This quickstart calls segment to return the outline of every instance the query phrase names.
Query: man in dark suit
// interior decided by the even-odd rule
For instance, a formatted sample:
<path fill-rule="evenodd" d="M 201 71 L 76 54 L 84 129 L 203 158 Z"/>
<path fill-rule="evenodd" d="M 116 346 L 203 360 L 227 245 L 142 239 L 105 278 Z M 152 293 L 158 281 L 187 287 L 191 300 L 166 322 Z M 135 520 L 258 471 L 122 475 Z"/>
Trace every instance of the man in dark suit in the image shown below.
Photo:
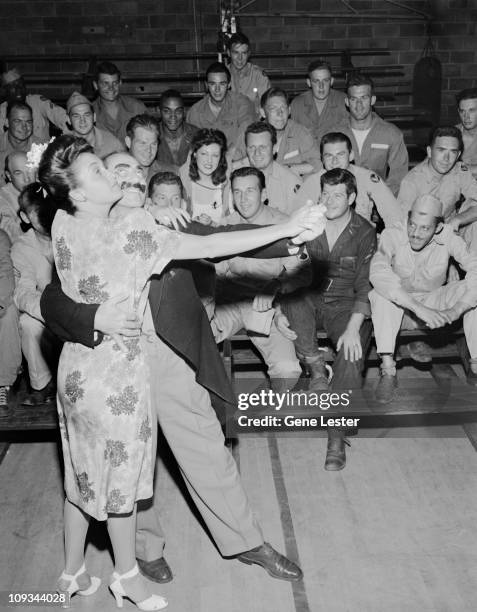
<path fill-rule="evenodd" d="M 259 563 L 272 577 L 293 581 L 302 579 L 301 569 L 264 542 L 261 530 L 254 517 L 241 483 L 235 463 L 224 443 L 224 437 L 212 404 L 219 410 L 235 405 L 235 399 L 216 347 L 207 316 L 196 290 L 188 265 L 171 263 L 161 275 L 152 277 L 148 301 L 155 333 L 148 344 L 152 398 L 162 430 L 176 458 L 189 491 L 223 556 L 233 556 L 245 563 Z M 92 348 L 102 341 L 103 334 L 126 336 L 137 335 L 140 324 L 132 313 L 125 313 L 116 299 L 100 304 L 77 304 L 63 293 L 57 279 L 44 290 L 41 301 L 42 314 L 51 330 L 65 341 L 78 342 Z M 172 574 L 162 554 L 164 543 L 156 510 L 153 506 L 138 513 L 137 554 L 140 568 L 148 577 L 159 582 L 172 580 Z M 255 252 L 261 257 L 274 257 L 293 254 L 297 247 L 283 241 Z M 201 235 L 222 231 L 227 228 L 211 228 L 192 222 L 185 231 Z M 131 156 L 121 154 L 123 171 L 125 160 Z M 238 225 L 229 230 L 243 229 Z"/>

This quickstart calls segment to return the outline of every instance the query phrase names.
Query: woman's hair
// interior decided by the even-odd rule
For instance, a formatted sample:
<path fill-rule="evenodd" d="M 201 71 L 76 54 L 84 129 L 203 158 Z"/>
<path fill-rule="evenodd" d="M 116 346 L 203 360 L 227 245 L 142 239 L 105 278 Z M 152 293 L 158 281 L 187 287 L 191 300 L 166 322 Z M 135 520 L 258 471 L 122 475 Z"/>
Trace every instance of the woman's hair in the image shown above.
<path fill-rule="evenodd" d="M 52 206 L 55 210 L 62 209 L 73 215 L 76 209 L 69 196 L 70 192 L 76 185 L 71 166 L 82 153 L 93 153 L 93 149 L 85 139 L 66 134 L 58 137 L 48 145 L 41 158 L 38 171 L 38 180 L 49 196 L 45 198 L 45 204 Z"/>
<path fill-rule="evenodd" d="M 220 148 L 220 157 L 218 166 L 211 176 L 212 182 L 215 186 L 224 182 L 226 178 L 227 166 L 226 154 L 227 148 L 227 143 L 225 135 L 222 131 L 213 129 L 199 129 L 193 137 L 191 144 L 191 155 L 189 169 L 189 176 L 192 181 L 198 181 L 200 177 L 197 165 L 196 156 L 197 151 L 203 146 L 214 144 L 218 144 Z"/>
<path fill-rule="evenodd" d="M 31 211 L 36 211 L 38 216 L 38 220 L 47 235 L 51 235 L 51 228 L 57 208 L 53 206 L 48 205 L 43 194 L 43 187 L 38 181 L 27 185 L 23 188 L 18 198 L 19 201 L 20 211 L 24 213 L 28 216 Z"/>

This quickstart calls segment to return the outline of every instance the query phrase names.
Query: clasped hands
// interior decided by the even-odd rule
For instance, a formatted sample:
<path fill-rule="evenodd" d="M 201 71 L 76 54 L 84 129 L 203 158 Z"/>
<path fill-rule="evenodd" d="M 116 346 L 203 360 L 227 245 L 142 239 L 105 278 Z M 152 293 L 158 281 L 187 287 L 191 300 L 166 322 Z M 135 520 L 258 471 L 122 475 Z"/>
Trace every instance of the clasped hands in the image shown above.
<path fill-rule="evenodd" d="M 294 236 L 291 240 L 292 243 L 298 245 L 311 241 L 323 233 L 326 223 L 326 216 L 325 218 L 326 207 L 320 204 L 316 205 L 309 199 L 305 205 L 292 213 L 289 220 L 289 224 L 295 229 L 292 234 Z"/>

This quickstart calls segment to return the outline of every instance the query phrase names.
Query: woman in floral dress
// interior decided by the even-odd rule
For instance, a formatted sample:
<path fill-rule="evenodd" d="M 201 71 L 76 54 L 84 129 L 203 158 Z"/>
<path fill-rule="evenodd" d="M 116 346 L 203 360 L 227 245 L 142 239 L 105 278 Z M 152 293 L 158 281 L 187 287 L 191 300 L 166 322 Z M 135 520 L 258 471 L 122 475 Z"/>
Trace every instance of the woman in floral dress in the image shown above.
<path fill-rule="evenodd" d="M 123 596 L 128 596 L 140 609 L 158 610 L 168 605 L 164 598 L 151 594 L 146 579 L 139 575 L 135 558 L 136 501 L 152 497 L 151 419 L 148 365 L 144 357 L 145 335 L 126 341 L 126 351 L 110 337 L 93 349 L 74 343 L 64 344 L 58 371 L 58 400 L 65 468 L 65 533 L 66 567 L 59 581 L 59 589 L 70 594 L 90 595 L 99 587 L 99 579 L 89 576 L 84 567 L 84 545 L 90 517 L 107 521 L 115 559 L 115 570 L 110 587 L 120 605 Z M 285 223 L 259 229 L 202 237 L 176 233 L 157 225 L 151 215 L 143 209 L 132 209 L 123 217 L 109 216 L 112 206 L 122 198 L 122 192 L 113 174 L 107 171 L 85 140 L 63 135 L 49 144 L 41 159 L 39 170 L 40 186 L 46 190 L 44 205 L 58 208 L 52 228 L 52 238 L 56 265 L 64 293 L 80 303 L 99 303 L 127 293 L 136 312 L 142 317 L 146 308 L 149 276 L 160 272 L 171 259 L 213 258 L 250 250 L 277 239 L 297 235 L 314 229 L 319 218 L 315 207 L 304 209 Z"/>

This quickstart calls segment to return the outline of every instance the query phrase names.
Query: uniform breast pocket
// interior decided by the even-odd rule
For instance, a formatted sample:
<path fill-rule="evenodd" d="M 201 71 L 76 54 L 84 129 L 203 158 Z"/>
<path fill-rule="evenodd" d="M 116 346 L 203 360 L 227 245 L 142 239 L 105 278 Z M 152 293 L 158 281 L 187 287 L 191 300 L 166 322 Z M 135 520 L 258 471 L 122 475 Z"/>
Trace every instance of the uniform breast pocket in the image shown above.
<path fill-rule="evenodd" d="M 355 256 L 343 256 L 345 257 L 340 257 L 340 267 L 344 269 L 349 271 L 354 272 L 356 271 L 357 263 L 357 257 Z"/>

